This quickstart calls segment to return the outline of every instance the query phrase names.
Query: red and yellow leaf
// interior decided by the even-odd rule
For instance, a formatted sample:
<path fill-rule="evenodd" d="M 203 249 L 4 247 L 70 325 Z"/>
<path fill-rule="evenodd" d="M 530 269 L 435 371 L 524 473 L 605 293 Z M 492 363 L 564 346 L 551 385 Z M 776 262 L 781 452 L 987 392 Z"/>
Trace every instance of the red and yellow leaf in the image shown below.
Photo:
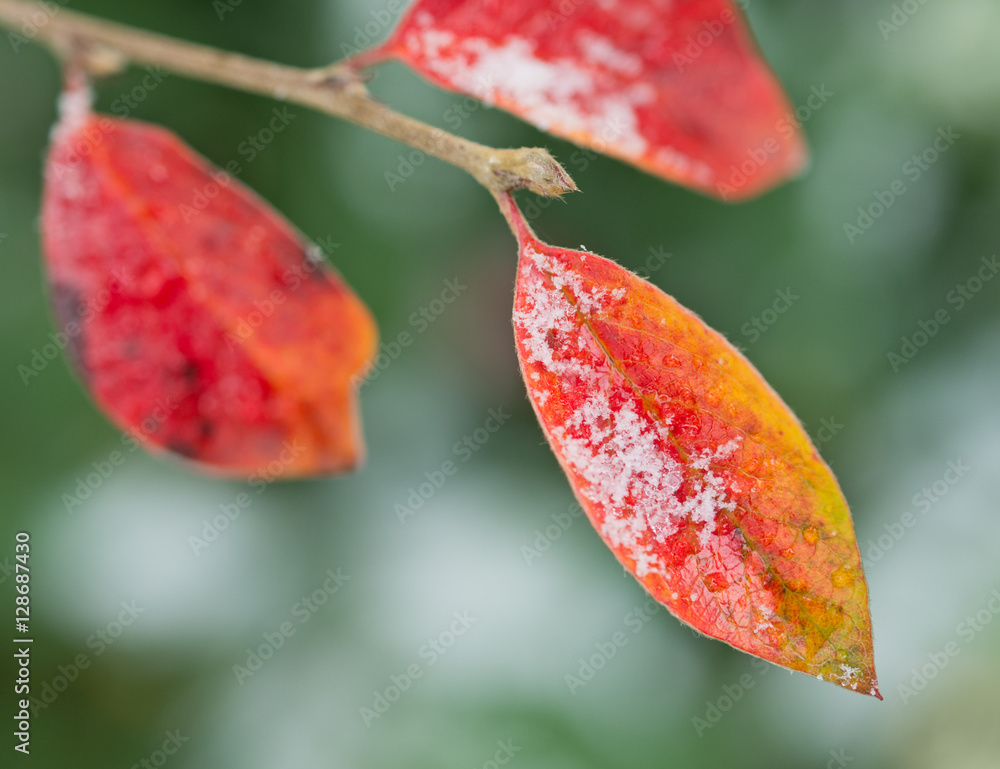
<path fill-rule="evenodd" d="M 377 332 L 367 308 L 292 226 L 229 173 L 215 168 L 163 128 L 91 114 L 84 91 L 76 90 L 65 95 L 62 121 L 55 130 L 47 165 L 42 220 L 43 248 L 55 314 L 75 368 L 97 403 L 115 424 L 152 446 L 174 452 L 224 474 L 290 476 L 346 471 L 358 465 L 363 453 L 354 380 L 367 369 L 376 349 Z"/>
<path fill-rule="evenodd" d="M 516 345 L 528 394 L 544 432 L 590 520 L 624 566 L 673 614 L 699 631 L 769 661 L 878 698 L 867 588 L 848 506 L 834 478 L 794 416 L 750 363 L 725 339 L 659 289 L 599 255 L 548 246 L 536 239 L 509 196 L 501 201 L 517 231 L 520 255 L 514 313 Z"/>
<path fill-rule="evenodd" d="M 806 162 L 806 149 L 795 117 L 779 83 L 759 53 L 742 14 L 731 0 L 619 0 L 609 3 L 574 0 L 417 0 L 386 45 L 358 57 L 361 63 L 394 56 L 439 86 L 465 93 L 508 110 L 544 130 L 624 160 L 667 179 L 725 199 L 749 198 L 797 174 Z"/>

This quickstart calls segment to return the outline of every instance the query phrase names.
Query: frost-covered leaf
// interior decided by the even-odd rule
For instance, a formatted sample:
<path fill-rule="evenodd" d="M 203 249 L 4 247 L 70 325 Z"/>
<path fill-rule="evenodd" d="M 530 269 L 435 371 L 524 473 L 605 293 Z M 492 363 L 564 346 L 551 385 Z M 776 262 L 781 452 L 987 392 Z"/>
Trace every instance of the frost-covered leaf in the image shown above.
<path fill-rule="evenodd" d="M 42 224 L 44 254 L 58 329 L 83 384 L 110 419 L 148 446 L 170 450 L 217 472 L 272 477 L 334 472 L 354 468 L 363 454 L 353 379 L 366 369 L 376 348 L 376 328 L 367 309 L 314 248 L 276 212 L 228 173 L 212 166 L 166 130 L 146 124 L 96 115 L 89 110 L 87 93 L 78 89 L 64 96 L 63 116 L 54 133 L 46 171 Z"/>
<path fill-rule="evenodd" d="M 659 289 L 599 255 L 548 246 L 536 239 L 509 198 L 503 203 L 518 232 L 520 257 L 513 319 L 517 349 L 529 396 L 544 432 L 595 528 L 625 567 L 677 617 L 702 632 L 769 661 L 877 697 L 867 588 L 848 507 L 836 481 L 794 416 L 748 361 L 724 339 Z"/>
<path fill-rule="evenodd" d="M 505 109 L 554 134 L 630 162 L 651 173 L 725 199 L 749 198 L 795 175 L 804 165 L 806 153 L 798 124 L 778 82 L 758 52 L 742 13 L 731 0 L 614 0 L 610 3 L 574 0 L 417 0 L 387 44 L 362 56 L 365 61 L 396 57 L 440 86 L 468 94 Z"/>

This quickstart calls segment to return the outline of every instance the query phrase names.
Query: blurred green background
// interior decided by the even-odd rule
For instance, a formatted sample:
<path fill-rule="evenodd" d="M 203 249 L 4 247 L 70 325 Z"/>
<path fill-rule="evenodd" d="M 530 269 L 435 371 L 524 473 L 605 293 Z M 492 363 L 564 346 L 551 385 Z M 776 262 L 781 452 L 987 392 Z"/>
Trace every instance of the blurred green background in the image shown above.
<path fill-rule="evenodd" d="M 649 277 L 741 347 L 800 417 L 838 476 L 850 501 L 870 584 L 883 703 L 773 668 L 686 629 L 664 611 L 641 615 L 645 597 L 582 518 L 565 519 L 572 495 L 539 431 L 518 378 L 510 327 L 515 247 L 490 197 L 459 171 L 429 159 L 392 190 L 386 178 L 410 151 L 390 141 L 295 106 L 290 127 L 245 167 L 242 177 L 311 237 L 338 243 L 331 260 L 374 309 L 385 342 L 408 330 L 416 341 L 362 390 L 369 459 L 362 473 L 339 479 L 272 485 L 204 550 L 190 544 L 246 485 L 200 478 L 169 462 L 134 454 L 70 515 L 62 499 L 121 443 L 59 359 L 24 385 L 18 373 L 51 334 L 38 253 L 40 169 L 60 83 L 55 61 L 41 47 L 0 44 L 0 484 L 0 577 L 4 618 L 14 602 L 10 567 L 16 530 L 32 532 L 33 693 L 50 684 L 64 689 L 34 720 L 30 761 L 12 753 L 13 647 L 0 654 L 3 765 L 114 767 L 159 760 L 170 733 L 181 746 L 166 759 L 170 767 L 492 767 L 498 758 L 518 767 L 1000 767 L 1000 623 L 988 604 L 1000 584 L 1000 279 L 968 284 L 998 248 L 1000 196 L 1000 6 L 991 0 L 876 2 L 753 0 L 747 9 L 762 46 L 797 106 L 825 87 L 826 103 L 801 113 L 814 156 L 808 174 L 754 202 L 736 206 L 711 201 L 605 158 L 590 158 L 494 109 L 468 110 L 458 132 L 491 145 L 546 145 L 565 163 L 584 192 L 539 210 L 533 224 L 549 242 L 596 250 Z M 327 64 L 360 34 L 385 35 L 385 0 L 236 2 L 220 20 L 218 2 L 79 2 L 72 7 L 177 36 L 302 66 Z M 147 94 L 131 116 L 167 125 L 217 164 L 243 159 L 239 145 L 266 124 L 275 102 L 171 76 Z M 403 111 L 449 128 L 464 99 L 435 90 L 394 64 L 380 69 L 371 89 Z M 448 458 L 460 471 L 403 524 L 393 508 Z M 571 693 L 565 679 L 618 630 L 628 641 L 591 680 Z M 898 178 L 907 191 L 852 244 L 844 228 Z M 897 372 L 888 358 L 942 307 L 950 319 Z M 493 408 L 513 416 L 465 462 L 453 446 L 483 424 Z M 904 165 L 949 127 L 959 138 L 915 180 Z M 295 631 L 250 677 L 233 671 L 284 624 Z M 410 318 L 440 295 L 448 279 L 468 287 L 421 331 Z M 141 82 L 144 72 L 132 69 L 101 84 L 99 103 L 106 110 Z M 364 717 L 377 701 L 409 669 L 420 673 L 383 715 Z M 798 296 L 785 313 L 763 316 L 781 290 Z M 942 668 L 933 661 L 950 642 L 960 651 Z M 538 558 L 525 557 L 541 534 L 551 544 Z M 330 595 L 327 569 L 350 577 Z M 934 676 L 910 696 L 916 668 Z M 961 285 L 971 292 L 961 308 L 949 293 Z M 897 5 L 906 23 L 886 28 Z"/>

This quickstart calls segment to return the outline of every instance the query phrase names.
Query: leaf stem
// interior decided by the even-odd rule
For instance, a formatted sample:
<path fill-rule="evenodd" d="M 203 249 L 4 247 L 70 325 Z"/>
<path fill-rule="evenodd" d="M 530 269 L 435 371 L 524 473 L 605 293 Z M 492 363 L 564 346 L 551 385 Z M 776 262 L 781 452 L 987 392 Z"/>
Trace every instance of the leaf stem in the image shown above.
<path fill-rule="evenodd" d="M 545 148 L 498 149 L 475 143 L 401 114 L 370 97 L 359 71 L 347 63 L 337 63 L 320 69 L 302 69 L 229 52 L 131 28 L 78 13 L 27 0 L 0 0 L 0 25 L 17 33 L 27 28 L 59 56 L 103 74 L 129 62 L 157 66 L 188 77 L 292 102 L 357 124 L 464 169 L 493 193 L 524 188 L 544 196 L 557 196 L 577 189 L 575 183 Z"/>
<path fill-rule="evenodd" d="M 494 191 L 493 195 L 507 223 L 515 237 L 519 247 L 523 246 L 527 241 L 538 239 L 517 204 L 511 191 Z"/>

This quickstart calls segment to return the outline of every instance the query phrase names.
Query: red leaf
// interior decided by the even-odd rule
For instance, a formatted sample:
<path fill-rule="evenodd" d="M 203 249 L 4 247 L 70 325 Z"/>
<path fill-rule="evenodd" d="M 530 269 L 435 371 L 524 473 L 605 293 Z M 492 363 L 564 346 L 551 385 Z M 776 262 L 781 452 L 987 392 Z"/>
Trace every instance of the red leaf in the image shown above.
<path fill-rule="evenodd" d="M 79 377 L 111 420 L 148 444 L 172 451 L 224 473 L 293 476 L 349 470 L 360 462 L 363 451 L 353 379 L 367 368 L 376 348 L 376 328 L 366 307 L 281 216 L 225 171 L 215 168 L 163 128 L 91 114 L 82 90 L 65 95 L 63 119 L 55 131 L 47 165 L 42 221 L 43 245 L 55 311 Z"/>
<path fill-rule="evenodd" d="M 759 54 L 743 17 L 730 0 L 620 0 L 610 3 L 575 0 L 417 0 L 387 44 L 358 58 L 360 62 L 397 57 L 439 86 L 462 92 L 499 106 L 552 133 L 625 160 L 669 180 L 727 199 L 751 197 L 797 174 L 807 157 L 798 124 L 779 84 Z"/>
<path fill-rule="evenodd" d="M 518 233 L 520 256 L 514 312 L 516 346 L 529 396 L 546 436 L 595 528 L 625 567 L 677 617 L 702 632 L 769 661 L 878 697 L 866 583 L 847 505 L 837 483 L 794 416 L 745 358 L 717 333 L 663 292 L 617 265 L 593 254 L 556 248 L 538 241 L 509 197 L 502 202 Z"/>

